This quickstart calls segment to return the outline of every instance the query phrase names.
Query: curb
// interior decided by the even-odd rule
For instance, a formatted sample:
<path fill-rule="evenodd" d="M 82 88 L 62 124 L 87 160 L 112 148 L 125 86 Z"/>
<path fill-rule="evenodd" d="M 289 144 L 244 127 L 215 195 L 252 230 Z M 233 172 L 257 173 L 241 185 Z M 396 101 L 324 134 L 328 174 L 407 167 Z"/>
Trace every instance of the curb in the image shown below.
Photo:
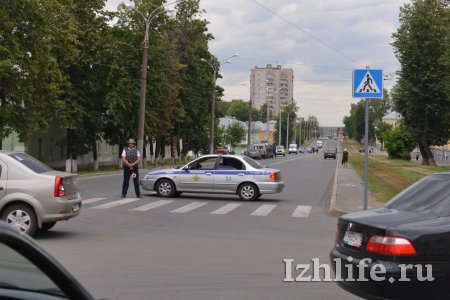
<path fill-rule="evenodd" d="M 338 159 L 336 159 L 335 174 L 334 173 L 333 187 L 331 196 L 329 212 L 331 215 L 335 215 L 336 207 L 337 189 L 337 185 L 338 167 Z"/>

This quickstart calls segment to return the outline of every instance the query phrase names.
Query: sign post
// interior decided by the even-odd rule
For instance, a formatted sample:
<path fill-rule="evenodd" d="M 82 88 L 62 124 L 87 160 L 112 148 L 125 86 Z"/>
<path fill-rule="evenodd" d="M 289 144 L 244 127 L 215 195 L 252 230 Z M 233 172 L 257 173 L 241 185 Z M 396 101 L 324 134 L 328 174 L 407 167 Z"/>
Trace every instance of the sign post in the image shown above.
<path fill-rule="evenodd" d="M 353 71 L 353 75 L 352 80 L 353 80 L 352 91 L 353 98 L 365 98 L 365 143 L 364 150 L 365 154 L 364 169 L 364 210 L 367 210 L 368 206 L 368 150 L 369 128 L 369 98 L 383 98 L 383 76 L 382 69 L 372 70 L 368 67 L 365 69 L 358 69 Z"/>

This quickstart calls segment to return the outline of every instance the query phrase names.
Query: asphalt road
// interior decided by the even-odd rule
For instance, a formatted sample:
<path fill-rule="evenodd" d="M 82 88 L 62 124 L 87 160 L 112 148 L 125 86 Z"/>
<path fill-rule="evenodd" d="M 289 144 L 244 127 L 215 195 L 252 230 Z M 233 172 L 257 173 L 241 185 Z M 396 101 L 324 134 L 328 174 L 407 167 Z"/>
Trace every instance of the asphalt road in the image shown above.
<path fill-rule="evenodd" d="M 262 196 L 259 201 L 245 202 L 232 195 L 185 194 L 167 201 L 147 192 L 142 199 L 132 199 L 134 192 L 131 186 L 125 203 L 120 202 L 122 174 L 82 178 L 77 182 L 84 202 L 80 216 L 67 222 L 58 223 L 51 231 L 39 235 L 35 238 L 78 278 L 85 287 L 98 299 L 237 299 L 357 299 L 339 288 L 334 282 L 282 282 L 286 276 L 284 259 L 293 259 L 295 264 L 311 264 L 313 258 L 319 258 L 322 265 L 329 262 L 328 254 L 334 243 L 336 218 L 328 215 L 327 206 L 336 160 L 323 160 L 323 152 L 293 155 L 260 161 L 265 165 L 281 169 L 286 186 L 282 193 Z M 323 148 L 334 148 L 336 141 L 327 141 Z M 295 269 L 291 274 L 294 279 L 299 273 Z"/>

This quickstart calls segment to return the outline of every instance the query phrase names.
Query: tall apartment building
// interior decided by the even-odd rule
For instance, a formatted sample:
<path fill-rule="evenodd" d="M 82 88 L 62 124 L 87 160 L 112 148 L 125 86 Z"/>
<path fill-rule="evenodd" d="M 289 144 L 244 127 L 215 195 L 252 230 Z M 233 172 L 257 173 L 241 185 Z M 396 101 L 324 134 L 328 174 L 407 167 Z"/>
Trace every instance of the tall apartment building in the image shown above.
<path fill-rule="evenodd" d="M 255 67 L 255 68 L 251 70 L 250 81 L 250 99 L 254 108 L 260 109 L 266 102 L 268 104 L 271 117 L 278 115 L 279 111 L 289 104 L 293 102 L 293 82 L 294 78 L 293 73 L 293 69 L 285 69 L 280 65 L 273 67 L 270 63 L 266 67 L 262 68 Z"/>

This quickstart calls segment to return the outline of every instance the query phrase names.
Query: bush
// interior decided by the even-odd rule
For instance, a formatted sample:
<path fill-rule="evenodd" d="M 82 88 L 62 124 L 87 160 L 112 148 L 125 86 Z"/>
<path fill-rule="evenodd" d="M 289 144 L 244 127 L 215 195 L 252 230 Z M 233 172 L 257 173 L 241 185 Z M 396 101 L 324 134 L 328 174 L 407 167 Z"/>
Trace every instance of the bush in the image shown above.
<path fill-rule="evenodd" d="M 397 127 L 383 133 L 382 138 L 385 144 L 388 153 L 388 157 L 392 159 L 398 159 L 409 160 L 411 159 L 410 152 L 414 149 L 415 145 L 415 141 L 413 140 L 412 136 L 405 126 L 401 125 Z"/>

